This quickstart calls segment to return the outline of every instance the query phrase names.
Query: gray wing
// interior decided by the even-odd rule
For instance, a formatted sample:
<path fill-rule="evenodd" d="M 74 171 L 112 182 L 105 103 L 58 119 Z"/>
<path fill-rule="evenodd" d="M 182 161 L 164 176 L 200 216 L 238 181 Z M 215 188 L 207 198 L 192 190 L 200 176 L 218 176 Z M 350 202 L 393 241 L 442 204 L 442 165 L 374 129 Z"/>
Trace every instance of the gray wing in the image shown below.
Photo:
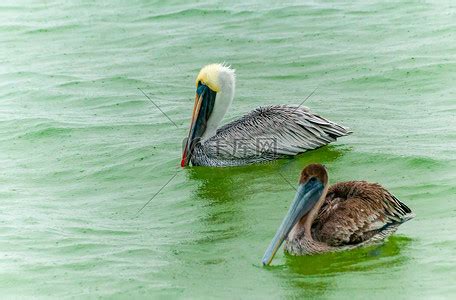
<path fill-rule="evenodd" d="M 215 136 L 206 141 L 204 146 L 214 155 L 223 159 L 236 159 L 266 157 L 273 158 L 288 155 L 294 155 L 323 146 L 334 141 L 339 137 L 344 136 L 351 133 L 348 129 L 311 112 L 308 108 L 304 107 L 281 105 L 258 108 L 239 119 L 225 125 L 218 130 Z"/>
<path fill-rule="evenodd" d="M 330 187 L 324 203 L 320 209 L 319 214 L 312 226 L 313 234 L 317 240 L 324 242 L 331 246 L 338 246 L 359 244 L 372 238 L 383 234 L 387 235 L 395 231 L 400 224 L 414 217 L 414 215 L 408 207 L 380 185 L 363 181 L 352 181 L 338 183 Z"/>

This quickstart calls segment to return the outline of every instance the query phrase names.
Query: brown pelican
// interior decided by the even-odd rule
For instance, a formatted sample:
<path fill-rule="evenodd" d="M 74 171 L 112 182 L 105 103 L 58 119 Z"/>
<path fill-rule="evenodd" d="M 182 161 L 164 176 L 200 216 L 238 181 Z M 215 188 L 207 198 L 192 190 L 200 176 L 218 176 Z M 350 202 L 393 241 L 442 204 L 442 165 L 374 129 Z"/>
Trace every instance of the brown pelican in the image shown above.
<path fill-rule="evenodd" d="M 211 64 L 202 68 L 196 80 L 196 94 L 189 134 L 184 146 L 181 167 L 187 166 L 190 162 L 194 165 L 217 166 L 234 166 L 266 161 L 286 156 L 290 156 L 323 146 L 334 141 L 339 137 L 350 133 L 348 129 L 313 113 L 307 108 L 298 106 L 286 105 L 281 105 L 262 107 L 253 111 L 239 119 L 218 128 L 221 121 L 233 100 L 235 87 L 235 75 L 234 70 L 227 66 L 219 64 Z"/>
<path fill-rule="evenodd" d="M 317 164 L 310 164 L 302 171 L 296 196 L 287 214 L 265 253 L 262 261 L 263 265 L 269 265 L 282 242 L 286 239 L 285 251 L 293 255 L 304 255 L 335 251 L 346 250 L 362 246 L 379 243 L 397 230 L 398 226 L 414 217 L 414 215 L 408 207 L 379 184 L 359 181 L 340 182 L 328 187 L 328 175 L 324 166 Z"/>

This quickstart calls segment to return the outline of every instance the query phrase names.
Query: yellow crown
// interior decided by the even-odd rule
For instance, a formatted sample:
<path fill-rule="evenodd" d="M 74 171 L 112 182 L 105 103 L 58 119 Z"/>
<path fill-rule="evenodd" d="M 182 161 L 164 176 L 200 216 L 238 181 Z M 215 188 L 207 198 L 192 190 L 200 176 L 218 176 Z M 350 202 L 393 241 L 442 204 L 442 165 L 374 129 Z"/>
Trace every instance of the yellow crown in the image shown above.
<path fill-rule="evenodd" d="M 219 72 L 224 66 L 220 64 L 211 64 L 202 68 L 197 77 L 196 81 L 196 85 L 198 88 L 198 82 L 200 82 L 206 85 L 212 90 L 216 92 L 220 92 L 220 87 L 218 81 Z"/>

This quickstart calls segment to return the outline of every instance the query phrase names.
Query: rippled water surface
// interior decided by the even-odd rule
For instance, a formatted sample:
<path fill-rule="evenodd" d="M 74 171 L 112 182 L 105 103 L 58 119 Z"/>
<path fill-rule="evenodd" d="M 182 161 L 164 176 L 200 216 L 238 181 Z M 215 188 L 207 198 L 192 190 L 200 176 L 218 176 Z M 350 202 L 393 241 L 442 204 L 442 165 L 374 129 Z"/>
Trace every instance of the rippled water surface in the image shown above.
<path fill-rule="evenodd" d="M 228 2 L 98 1 L 9 1 L 0 3 L 0 291 L 3 296 L 29 296 L 78 297 L 93 296 L 195 298 L 274 298 L 310 296 L 333 298 L 371 297 L 384 298 L 453 298 L 456 293 L 456 196 L 456 7 L 453 1 L 318 1 L 269 3 L 250 1 Z M 316 112 L 351 128 L 354 133 L 327 147 L 290 159 L 269 164 L 237 168 L 180 168 L 181 142 L 187 132 L 195 93 L 194 79 L 201 66 L 213 62 L 227 62 L 237 70 L 237 96 L 225 120 L 231 120 L 258 106 L 279 103 L 298 104 L 317 87 L 317 91 L 305 104 Z M 262 268 L 259 261 L 295 193 L 279 174 L 296 183 L 299 171 L 308 162 L 322 162 L 329 168 L 331 182 L 361 178 L 382 183 L 416 212 L 417 217 L 405 225 L 383 246 L 335 254 L 297 258 L 279 252 L 271 268 Z M 143 88 L 177 125 L 177 129 L 138 89 Z M 169 184 L 138 214 L 139 209 L 176 174 Z"/>

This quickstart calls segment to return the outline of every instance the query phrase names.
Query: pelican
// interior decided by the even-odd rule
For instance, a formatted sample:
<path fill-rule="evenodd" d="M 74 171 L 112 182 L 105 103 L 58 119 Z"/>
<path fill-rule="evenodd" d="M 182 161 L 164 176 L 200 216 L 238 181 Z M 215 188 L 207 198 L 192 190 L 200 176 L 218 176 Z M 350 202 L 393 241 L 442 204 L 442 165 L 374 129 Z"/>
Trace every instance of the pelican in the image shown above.
<path fill-rule="evenodd" d="M 189 133 L 184 146 L 181 164 L 182 168 L 188 165 L 217 166 L 235 166 L 267 161 L 287 156 L 293 156 L 325 145 L 337 139 L 350 133 L 348 129 L 313 113 L 308 108 L 295 105 L 278 105 L 261 107 L 238 119 L 219 128 L 219 124 L 233 101 L 235 88 L 235 71 L 228 66 L 220 64 L 211 64 L 202 68 L 196 79 L 196 94 L 191 123 Z"/>
<path fill-rule="evenodd" d="M 292 255 L 309 255 L 327 252 L 346 250 L 358 247 L 380 243 L 397 230 L 398 226 L 414 217 L 412 211 L 392 194 L 379 184 L 360 181 L 339 182 L 329 187 L 328 182 L 328 175 L 325 167 L 319 164 L 310 164 L 302 170 L 296 195 L 287 214 L 266 251 L 262 260 L 263 265 L 269 265 L 282 243 L 286 238 L 285 251 Z"/>

